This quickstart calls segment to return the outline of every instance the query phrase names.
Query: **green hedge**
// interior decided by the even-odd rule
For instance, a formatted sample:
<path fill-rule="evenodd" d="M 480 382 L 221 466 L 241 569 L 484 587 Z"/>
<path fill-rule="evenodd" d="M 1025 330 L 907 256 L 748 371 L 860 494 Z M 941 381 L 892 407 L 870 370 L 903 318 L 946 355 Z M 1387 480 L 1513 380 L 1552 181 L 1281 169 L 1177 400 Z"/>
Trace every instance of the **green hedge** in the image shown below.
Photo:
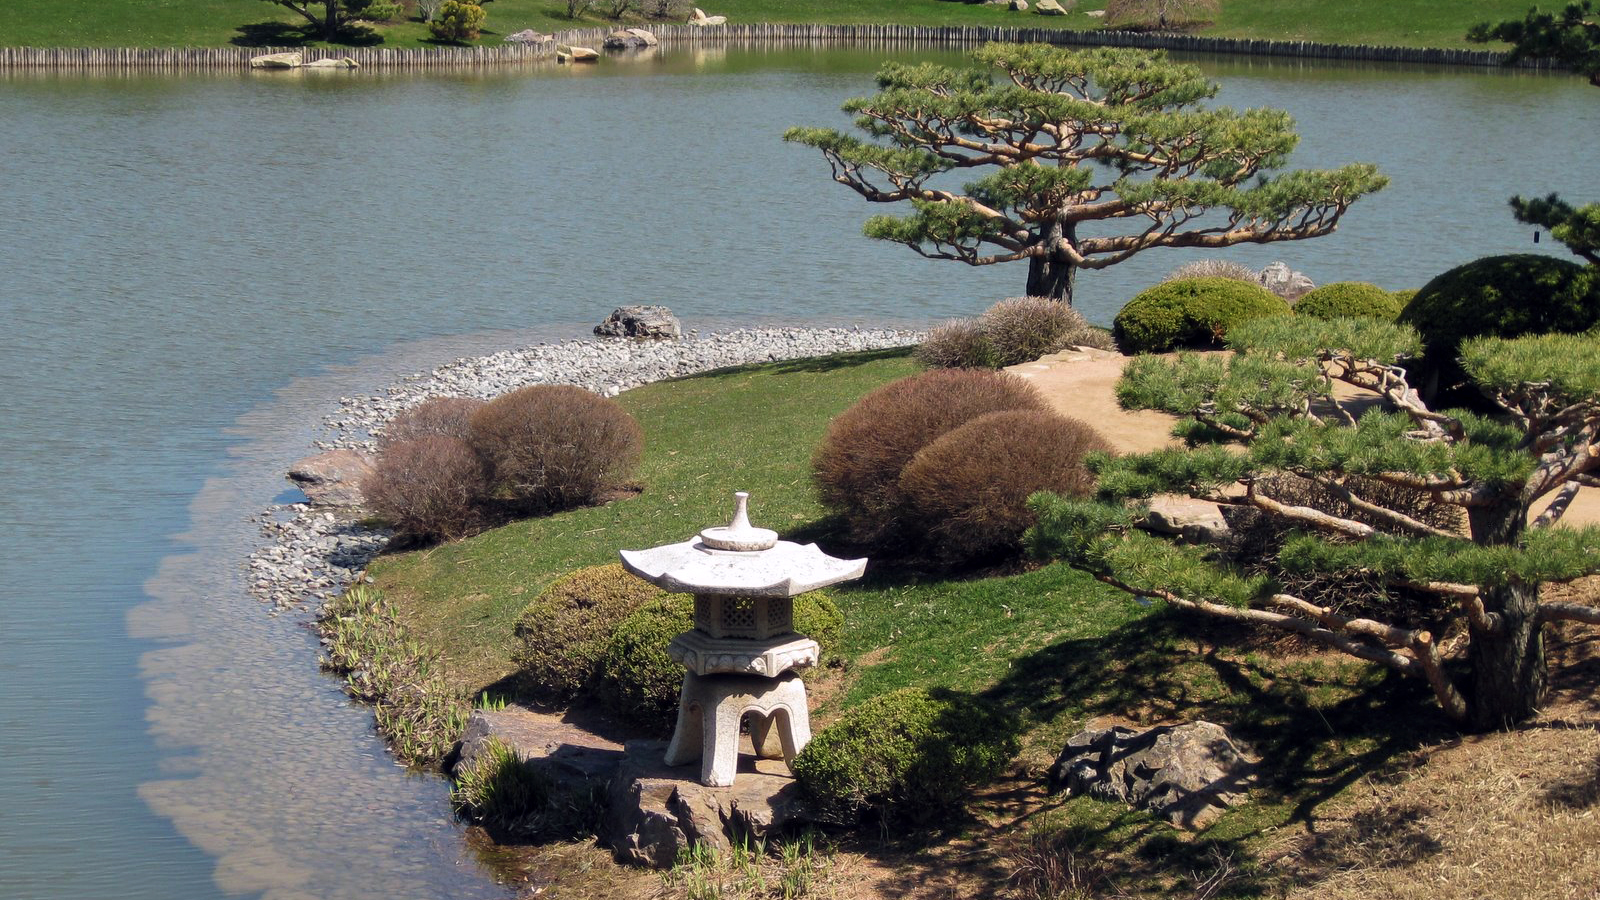
<path fill-rule="evenodd" d="M 824 814 L 841 821 L 854 820 L 866 807 L 881 807 L 915 820 L 926 821 L 946 815 L 963 802 L 972 786 L 993 779 L 1019 750 L 1016 719 L 968 695 L 908 688 L 873 698 L 845 712 L 836 722 L 817 733 L 791 766 L 799 784 Z"/>
<path fill-rule="evenodd" d="M 1371 318 L 1393 321 L 1404 305 L 1398 295 L 1366 282 L 1339 282 L 1320 287 L 1308 293 L 1294 305 L 1294 314 L 1322 319 L 1345 318 Z"/>
<path fill-rule="evenodd" d="M 1138 294 L 1123 307 L 1114 321 L 1113 333 L 1123 353 L 1158 353 L 1183 348 L 1201 348 L 1219 346 L 1228 329 L 1239 322 L 1261 317 L 1291 314 L 1291 308 L 1286 301 L 1260 286 L 1225 278 L 1195 278 L 1165 282 Z"/>
<path fill-rule="evenodd" d="M 659 588 L 625 571 L 619 563 L 579 569 L 551 583 L 525 608 L 514 629 L 513 661 L 518 667 L 517 680 L 524 691 L 545 702 L 568 702 L 578 695 L 593 676 L 598 661 L 606 649 L 619 622 L 650 601 L 667 595 Z"/>

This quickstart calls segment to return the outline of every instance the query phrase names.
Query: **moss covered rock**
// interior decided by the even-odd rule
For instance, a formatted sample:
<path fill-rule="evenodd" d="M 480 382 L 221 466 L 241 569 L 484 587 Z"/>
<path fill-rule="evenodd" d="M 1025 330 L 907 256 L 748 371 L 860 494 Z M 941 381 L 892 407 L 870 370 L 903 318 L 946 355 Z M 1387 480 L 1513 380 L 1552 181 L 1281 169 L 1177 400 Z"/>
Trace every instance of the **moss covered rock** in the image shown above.
<path fill-rule="evenodd" d="M 1194 278 L 1166 282 L 1141 292 L 1126 304 L 1114 320 L 1113 333 L 1123 353 L 1158 353 L 1183 348 L 1201 348 L 1219 346 L 1228 329 L 1241 322 L 1260 317 L 1291 314 L 1288 302 L 1260 286 L 1225 278 Z"/>
<path fill-rule="evenodd" d="M 1403 307 L 1398 295 L 1367 282 L 1337 282 L 1313 290 L 1300 299 L 1294 306 L 1294 312 L 1298 315 L 1327 319 L 1340 318 L 1371 318 L 1393 321 Z"/>
<path fill-rule="evenodd" d="M 884 806 L 912 819 L 929 821 L 959 806 L 972 786 L 993 779 L 1019 749 L 1017 722 L 1009 715 L 967 695 L 908 688 L 873 698 L 851 709 L 831 725 L 817 733 L 793 763 L 793 772 L 805 792 L 834 818 L 849 820 L 866 807 Z"/>
<path fill-rule="evenodd" d="M 515 626 L 513 660 L 519 668 L 518 679 L 528 693 L 547 702 L 567 702 L 574 698 L 591 678 L 599 659 L 611 641 L 618 624 L 648 602 L 667 596 L 661 589 L 625 571 L 619 563 L 580 569 L 553 582 L 528 605 Z"/>

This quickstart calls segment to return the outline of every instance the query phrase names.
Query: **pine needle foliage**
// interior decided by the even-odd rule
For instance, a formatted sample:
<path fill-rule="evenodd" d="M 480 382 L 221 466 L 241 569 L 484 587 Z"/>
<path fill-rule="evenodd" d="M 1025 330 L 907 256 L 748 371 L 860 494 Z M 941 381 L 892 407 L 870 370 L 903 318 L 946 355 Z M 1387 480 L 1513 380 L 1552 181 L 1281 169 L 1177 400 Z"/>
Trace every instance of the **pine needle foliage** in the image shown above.
<path fill-rule="evenodd" d="M 1189 610 L 1279 628 L 1428 681 L 1447 716 L 1468 728 L 1487 729 L 1518 721 L 1536 711 L 1547 683 L 1541 633 L 1547 623 L 1565 618 L 1600 625 L 1600 608 L 1539 600 L 1538 586 L 1600 573 L 1600 528 L 1554 528 L 1580 486 L 1600 486 L 1600 336 L 1563 334 L 1468 340 L 1461 366 L 1500 412 L 1493 416 L 1430 409 L 1407 380 L 1406 363 L 1416 360 L 1421 342 L 1412 328 L 1372 319 L 1266 319 L 1243 324 L 1228 334 L 1235 355 L 1140 359 L 1130 362 L 1118 391 L 1124 407 L 1177 413 L 1186 447 L 1126 456 L 1091 454 L 1086 463 L 1099 479 L 1095 500 L 1038 494 L 1030 501 L 1039 519 L 1027 539 L 1036 556 L 1063 559 L 1132 594 Z M 1217 501 L 1288 536 L 1268 543 L 1273 560 L 1244 559 L 1212 547 L 1179 546 L 1139 530 L 1148 497 L 1166 491 Z M 1291 592 L 1285 583 L 1335 585 L 1341 578 L 1378 587 L 1376 606 L 1366 598 L 1358 615 L 1320 596 L 1316 602 Z M 1333 398 L 1336 381 L 1372 395 L 1369 405 Z M 1414 615 L 1419 591 L 1447 613 L 1419 622 Z M 1554 495 L 1547 511 L 1531 516 L 1537 502 Z M 1286 479 L 1301 489 L 1284 492 Z"/>

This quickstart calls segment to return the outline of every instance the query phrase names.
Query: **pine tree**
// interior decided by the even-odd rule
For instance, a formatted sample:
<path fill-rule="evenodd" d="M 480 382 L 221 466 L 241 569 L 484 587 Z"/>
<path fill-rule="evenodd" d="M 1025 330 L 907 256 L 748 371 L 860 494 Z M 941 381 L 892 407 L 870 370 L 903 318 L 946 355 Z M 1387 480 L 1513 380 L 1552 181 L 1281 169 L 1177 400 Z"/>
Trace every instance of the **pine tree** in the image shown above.
<path fill-rule="evenodd" d="M 1276 627 L 1427 681 L 1447 715 L 1467 728 L 1489 729 L 1524 720 L 1538 708 L 1546 688 L 1544 626 L 1563 618 L 1600 625 L 1600 607 L 1541 600 L 1538 587 L 1600 572 L 1600 527 L 1555 527 L 1581 486 L 1600 486 L 1600 336 L 1542 335 L 1512 339 L 1476 338 L 1464 344 L 1461 361 L 1470 378 L 1501 411 L 1496 417 L 1429 409 L 1408 382 L 1404 362 L 1420 355 L 1420 340 L 1411 328 L 1376 320 L 1279 318 L 1251 321 L 1228 332 L 1234 356 L 1143 357 L 1131 360 L 1117 389 L 1123 406 L 1178 414 L 1185 447 L 1090 461 L 1099 478 L 1099 500 L 1077 502 L 1042 493 L 1031 501 L 1040 519 L 1028 538 L 1036 554 L 1063 559 L 1124 590 L 1187 610 Z M 1383 586 L 1381 608 L 1397 613 L 1403 594 L 1427 596 L 1452 612 L 1432 627 L 1381 621 L 1383 615 L 1349 614 L 1291 593 L 1283 581 L 1205 547 L 1173 544 L 1135 528 L 1145 509 L 1137 500 L 1173 491 L 1259 512 L 1290 535 L 1272 561 L 1272 571 L 1302 575 L 1357 572 Z M 1461 511 L 1465 528 L 1443 526 L 1398 495 Z M 1316 489 L 1319 501 L 1287 498 L 1277 486 L 1287 474 Z M 1333 397 L 1336 381 L 1369 396 L 1371 407 Z M 1529 518 L 1539 500 L 1554 496 L 1547 510 Z"/>

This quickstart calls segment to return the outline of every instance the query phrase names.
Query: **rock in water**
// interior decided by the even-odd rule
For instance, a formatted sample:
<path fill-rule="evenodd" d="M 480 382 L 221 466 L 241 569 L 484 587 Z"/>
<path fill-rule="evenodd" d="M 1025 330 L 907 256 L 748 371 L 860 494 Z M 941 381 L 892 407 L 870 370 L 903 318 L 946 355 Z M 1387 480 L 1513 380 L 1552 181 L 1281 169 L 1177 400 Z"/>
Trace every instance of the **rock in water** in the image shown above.
<path fill-rule="evenodd" d="M 603 42 L 603 48 L 609 50 L 628 50 L 641 49 L 649 46 L 645 40 L 629 31 L 619 30 L 608 34 Z"/>
<path fill-rule="evenodd" d="M 351 449 L 338 449 L 311 456 L 294 463 L 288 471 L 288 478 L 299 486 L 314 506 L 352 507 L 359 506 L 363 500 L 360 487 L 362 480 L 372 472 L 374 461 L 371 455 Z"/>
<path fill-rule="evenodd" d="M 1268 290 L 1292 303 L 1296 301 L 1315 288 L 1315 284 L 1304 274 L 1290 269 L 1286 263 L 1279 261 L 1264 267 L 1257 276 L 1257 280 Z"/>
<path fill-rule="evenodd" d="M 286 69 L 302 67 L 303 59 L 303 53 L 296 51 L 254 56 L 250 61 L 250 68 Z"/>
<path fill-rule="evenodd" d="M 639 38 L 644 41 L 646 46 L 657 46 L 660 40 L 651 32 L 645 29 L 636 27 L 625 29 L 626 32 Z"/>
<path fill-rule="evenodd" d="M 1228 808 L 1244 800 L 1256 777 L 1256 768 L 1225 729 L 1213 723 L 1198 721 L 1183 726 L 1162 726 L 1142 732 L 1120 726 L 1103 730 L 1086 730 L 1070 738 L 1050 771 L 1050 781 L 1073 795 L 1085 793 L 1103 800 L 1115 800 L 1149 809 L 1176 825 L 1196 829 L 1207 827 Z"/>
<path fill-rule="evenodd" d="M 682 333 L 680 322 L 667 306 L 626 306 L 617 309 L 603 322 L 593 329 L 594 333 L 602 336 L 665 339 L 678 339 Z"/>

